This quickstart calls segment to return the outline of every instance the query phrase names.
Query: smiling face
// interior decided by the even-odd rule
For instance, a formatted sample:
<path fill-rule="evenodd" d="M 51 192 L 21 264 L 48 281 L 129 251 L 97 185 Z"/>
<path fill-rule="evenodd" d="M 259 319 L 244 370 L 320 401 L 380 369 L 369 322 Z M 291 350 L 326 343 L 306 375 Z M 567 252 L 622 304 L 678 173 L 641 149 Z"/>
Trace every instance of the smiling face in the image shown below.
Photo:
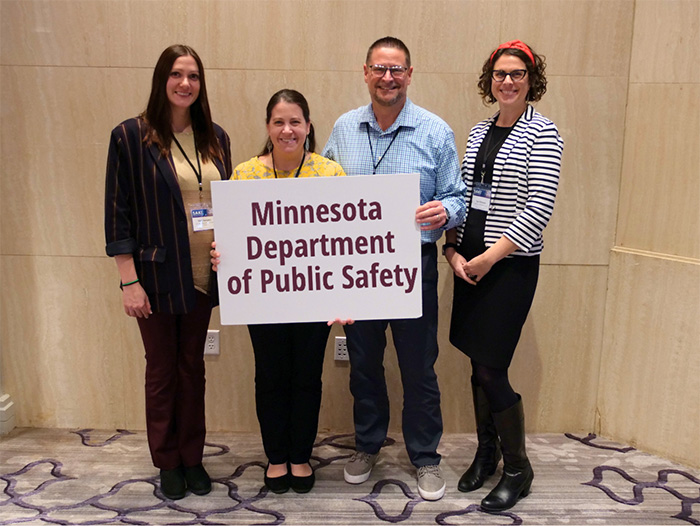
<path fill-rule="evenodd" d="M 290 156 L 300 156 L 303 149 L 306 138 L 310 131 L 310 123 L 304 119 L 303 111 L 299 105 L 284 101 L 280 101 L 272 109 L 269 120 L 267 124 L 267 131 L 275 154 L 280 154 Z"/>
<path fill-rule="evenodd" d="M 521 80 L 514 82 L 509 74 L 502 82 L 491 79 L 491 92 L 502 110 L 510 109 L 514 110 L 524 111 L 527 105 L 526 100 L 530 86 L 528 73 Z M 515 70 L 522 70 L 527 69 L 525 63 L 519 58 L 515 56 L 507 54 L 501 55 L 493 66 L 493 70 L 499 70 L 509 73 Z"/>
<path fill-rule="evenodd" d="M 385 47 L 380 47 L 373 50 L 368 63 L 364 65 L 364 77 L 367 84 L 372 102 L 382 106 L 390 107 L 399 104 L 403 105 L 407 96 L 407 89 L 411 82 L 412 67 L 408 68 L 402 79 L 394 79 L 388 70 L 381 78 L 376 78 L 368 66 L 376 65 L 391 66 L 400 66 L 407 67 L 406 55 L 401 49 Z"/>
<path fill-rule="evenodd" d="M 189 108 L 199 95 L 200 87 L 200 74 L 195 58 L 189 55 L 185 55 L 177 58 L 173 64 L 168 79 L 166 86 L 166 93 L 172 109 L 181 111 Z"/>

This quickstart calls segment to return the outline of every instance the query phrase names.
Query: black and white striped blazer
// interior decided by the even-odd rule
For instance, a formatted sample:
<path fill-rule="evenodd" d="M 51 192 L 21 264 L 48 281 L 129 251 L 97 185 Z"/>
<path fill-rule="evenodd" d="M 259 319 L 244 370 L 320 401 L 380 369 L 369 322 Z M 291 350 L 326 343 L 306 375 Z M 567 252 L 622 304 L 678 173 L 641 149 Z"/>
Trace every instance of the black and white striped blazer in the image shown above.
<path fill-rule="evenodd" d="M 517 245 L 518 249 L 512 255 L 530 256 L 540 254 L 543 248 L 542 233 L 552 214 L 557 191 L 563 150 L 563 142 L 554 123 L 540 114 L 529 104 L 498 152 L 494 163 L 491 201 L 485 224 L 484 242 L 487 247 L 491 246 L 504 236 Z M 498 117 L 498 113 L 473 127 L 469 135 L 466 150 L 461 169 L 461 175 L 467 187 L 467 213 L 470 207 L 473 190 L 473 177 L 477 153 L 490 127 Z M 458 227 L 458 243 L 461 243 L 464 228 L 464 223 Z"/>

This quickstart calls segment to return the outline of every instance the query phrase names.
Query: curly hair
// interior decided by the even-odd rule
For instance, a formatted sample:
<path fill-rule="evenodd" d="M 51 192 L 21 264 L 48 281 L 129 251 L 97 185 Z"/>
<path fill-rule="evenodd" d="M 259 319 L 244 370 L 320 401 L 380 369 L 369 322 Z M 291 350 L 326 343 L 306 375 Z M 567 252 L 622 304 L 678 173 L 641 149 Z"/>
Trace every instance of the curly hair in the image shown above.
<path fill-rule="evenodd" d="M 478 84 L 479 92 L 485 105 L 494 103 L 496 100 L 491 90 L 493 66 L 502 55 L 511 55 L 521 59 L 524 63 L 528 72 L 529 89 L 526 100 L 532 102 L 536 102 L 540 100 L 546 91 L 547 87 L 547 82 L 545 74 L 546 63 L 544 55 L 539 55 L 529 46 L 535 60 L 534 65 L 529 56 L 522 50 L 515 48 L 509 48 L 499 49 L 484 62 Z"/>

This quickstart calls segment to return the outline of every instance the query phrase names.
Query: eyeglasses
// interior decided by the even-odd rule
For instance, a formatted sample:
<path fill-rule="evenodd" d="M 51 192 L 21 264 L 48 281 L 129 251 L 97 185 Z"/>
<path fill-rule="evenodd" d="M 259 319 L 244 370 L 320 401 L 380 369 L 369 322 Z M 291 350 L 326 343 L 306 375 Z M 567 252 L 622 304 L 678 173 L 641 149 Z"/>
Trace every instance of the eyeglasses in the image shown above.
<path fill-rule="evenodd" d="M 516 69 L 508 72 L 501 70 L 496 70 L 492 71 L 492 79 L 498 82 L 503 82 L 507 76 L 510 76 L 512 81 L 515 82 L 522 80 L 527 74 L 527 69 Z"/>
<path fill-rule="evenodd" d="M 372 73 L 373 77 L 377 78 L 381 78 L 385 76 L 386 72 L 389 71 L 392 77 L 399 80 L 404 78 L 405 74 L 408 69 L 407 67 L 397 65 L 391 66 L 387 66 L 375 64 L 376 65 L 369 65 L 368 67 Z"/>

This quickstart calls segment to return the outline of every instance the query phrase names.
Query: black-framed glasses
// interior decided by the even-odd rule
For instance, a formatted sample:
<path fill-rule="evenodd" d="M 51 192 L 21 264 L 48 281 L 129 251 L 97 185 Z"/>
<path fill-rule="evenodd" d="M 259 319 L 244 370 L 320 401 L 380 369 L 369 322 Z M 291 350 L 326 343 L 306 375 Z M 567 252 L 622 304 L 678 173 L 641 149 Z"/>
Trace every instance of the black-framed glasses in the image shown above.
<path fill-rule="evenodd" d="M 397 65 L 391 66 L 387 66 L 376 64 L 374 65 L 369 65 L 368 67 L 372 73 L 373 77 L 377 78 L 381 78 L 385 76 L 386 72 L 389 71 L 393 79 L 403 79 L 408 69 L 407 67 Z"/>
<path fill-rule="evenodd" d="M 508 72 L 501 70 L 496 70 L 492 71 L 492 79 L 498 82 L 503 82 L 507 76 L 510 76 L 512 81 L 515 82 L 522 80 L 527 74 L 527 69 L 516 69 Z"/>

